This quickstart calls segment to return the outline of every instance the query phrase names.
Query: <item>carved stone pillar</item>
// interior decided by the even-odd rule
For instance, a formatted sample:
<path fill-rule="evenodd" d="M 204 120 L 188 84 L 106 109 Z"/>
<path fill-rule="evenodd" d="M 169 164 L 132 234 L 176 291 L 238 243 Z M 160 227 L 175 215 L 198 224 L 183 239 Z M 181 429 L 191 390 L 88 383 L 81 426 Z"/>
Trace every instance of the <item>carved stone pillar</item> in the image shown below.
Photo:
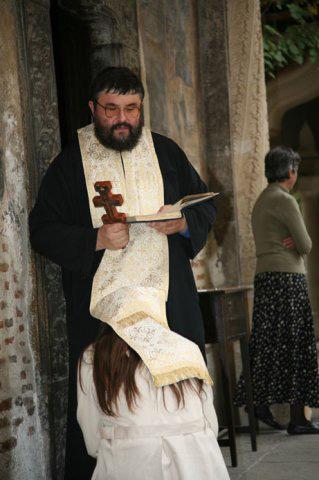
<path fill-rule="evenodd" d="M 51 161 L 58 153 L 60 149 L 60 139 L 53 53 L 52 46 L 50 14 L 50 2 L 46 0 L 27 0 L 19 5 L 22 22 L 24 59 L 26 67 L 25 78 L 28 94 L 28 120 L 25 133 L 27 135 L 30 147 L 29 165 L 31 182 L 31 195 L 30 208 L 33 205 L 41 179 Z M 46 348 L 42 350 L 41 365 L 47 365 L 47 376 L 43 378 L 46 383 L 50 421 L 51 474 L 55 479 L 62 475 L 64 459 L 65 429 L 65 415 L 67 396 L 68 356 L 66 337 L 64 297 L 62 293 L 60 269 L 49 261 L 45 261 L 36 254 L 35 259 L 38 294 L 36 301 L 39 310 L 44 312 L 38 319 L 38 327 L 46 341 Z"/>
<path fill-rule="evenodd" d="M 264 72 L 263 49 L 259 3 L 254 0 L 243 0 L 239 2 L 227 0 L 229 61 L 230 121 L 232 139 L 234 190 L 236 194 L 239 235 L 239 255 L 242 283 L 251 283 L 254 277 L 255 265 L 255 249 L 251 226 L 251 213 L 256 199 L 261 191 L 266 185 L 266 180 L 264 176 L 264 157 L 269 147 L 266 94 Z"/>

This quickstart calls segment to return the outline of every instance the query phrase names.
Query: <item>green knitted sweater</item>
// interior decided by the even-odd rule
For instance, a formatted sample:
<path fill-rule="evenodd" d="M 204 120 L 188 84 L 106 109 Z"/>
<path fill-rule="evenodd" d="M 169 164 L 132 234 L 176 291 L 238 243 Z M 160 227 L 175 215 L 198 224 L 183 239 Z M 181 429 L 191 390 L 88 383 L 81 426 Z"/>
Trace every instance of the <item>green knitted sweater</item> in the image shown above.
<path fill-rule="evenodd" d="M 291 196 L 287 190 L 277 183 L 271 183 L 260 195 L 257 200 L 253 209 L 252 218 L 252 225 L 256 248 L 257 264 L 256 269 L 256 273 L 267 272 L 282 272 L 305 273 L 305 268 L 303 256 L 308 254 L 311 249 L 312 243 L 307 231 L 300 211 L 296 200 Z M 292 235 L 295 245 L 295 249 L 289 249 L 282 244 L 283 240 Z"/>

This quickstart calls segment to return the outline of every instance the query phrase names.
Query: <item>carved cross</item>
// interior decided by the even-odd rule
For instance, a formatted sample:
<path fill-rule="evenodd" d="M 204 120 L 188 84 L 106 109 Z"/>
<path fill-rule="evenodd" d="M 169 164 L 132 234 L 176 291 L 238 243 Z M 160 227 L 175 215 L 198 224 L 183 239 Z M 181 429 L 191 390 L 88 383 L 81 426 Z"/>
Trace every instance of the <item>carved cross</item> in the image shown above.
<path fill-rule="evenodd" d="M 94 184 L 94 188 L 100 195 L 93 198 L 93 202 L 95 207 L 104 207 L 106 213 L 102 216 L 102 220 L 104 224 L 120 223 L 126 223 L 126 217 L 125 213 L 121 213 L 117 211 L 116 206 L 121 206 L 123 203 L 123 198 L 121 194 L 112 194 L 112 183 L 109 181 L 99 181 Z"/>

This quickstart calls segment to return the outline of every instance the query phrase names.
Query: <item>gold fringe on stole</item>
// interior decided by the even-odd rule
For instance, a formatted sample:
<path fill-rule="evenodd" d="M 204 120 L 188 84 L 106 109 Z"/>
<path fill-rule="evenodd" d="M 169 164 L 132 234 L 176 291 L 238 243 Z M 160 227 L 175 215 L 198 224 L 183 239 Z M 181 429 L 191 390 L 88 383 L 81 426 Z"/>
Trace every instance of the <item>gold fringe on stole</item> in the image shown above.
<path fill-rule="evenodd" d="M 202 368 L 198 367 L 184 367 L 166 373 L 158 374 L 154 374 L 153 377 L 154 383 L 156 387 L 161 387 L 175 383 L 186 379 L 195 378 L 202 379 L 205 383 L 209 385 L 213 385 L 213 381 L 208 373 L 207 369 Z"/>
<path fill-rule="evenodd" d="M 164 367 L 158 365 L 157 369 L 150 365 L 150 359 L 146 356 L 144 350 L 134 347 L 134 349 L 141 358 L 143 362 L 148 368 L 152 377 L 156 387 L 161 387 L 191 378 L 197 378 L 202 380 L 209 385 L 213 385 L 213 382 L 210 376 L 206 365 L 203 359 L 199 364 L 197 361 L 196 365 L 186 365 L 181 361 L 179 365 L 175 363 L 175 366 Z M 109 324 L 120 337 L 130 345 L 131 343 L 125 334 L 122 327 L 119 328 L 118 322 L 110 322 Z M 162 369 L 162 373 L 157 373 L 158 369 Z M 165 327 L 169 330 L 168 326 Z M 195 347 L 199 350 L 197 346 Z"/>

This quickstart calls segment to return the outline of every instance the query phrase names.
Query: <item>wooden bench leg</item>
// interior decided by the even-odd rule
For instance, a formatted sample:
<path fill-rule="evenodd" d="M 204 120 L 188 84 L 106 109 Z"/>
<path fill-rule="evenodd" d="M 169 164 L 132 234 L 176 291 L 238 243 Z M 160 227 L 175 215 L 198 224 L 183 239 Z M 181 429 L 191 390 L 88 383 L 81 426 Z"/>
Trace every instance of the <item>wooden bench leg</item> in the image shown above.
<path fill-rule="evenodd" d="M 223 391 L 224 395 L 227 418 L 227 422 L 229 442 L 231 458 L 232 467 L 237 467 L 238 463 L 237 458 L 237 454 L 235 432 L 235 420 L 232 394 L 231 387 L 231 381 L 228 357 L 227 344 L 219 344 L 220 350 L 220 355 L 222 371 L 222 377 Z"/>
<path fill-rule="evenodd" d="M 256 430 L 256 421 L 254 413 L 253 396 L 250 367 L 250 363 L 248 345 L 247 338 L 243 336 L 240 340 L 240 345 L 242 361 L 244 381 L 245 381 L 246 397 L 246 403 L 248 415 L 250 436 L 251 441 L 252 451 L 257 451 Z"/>

